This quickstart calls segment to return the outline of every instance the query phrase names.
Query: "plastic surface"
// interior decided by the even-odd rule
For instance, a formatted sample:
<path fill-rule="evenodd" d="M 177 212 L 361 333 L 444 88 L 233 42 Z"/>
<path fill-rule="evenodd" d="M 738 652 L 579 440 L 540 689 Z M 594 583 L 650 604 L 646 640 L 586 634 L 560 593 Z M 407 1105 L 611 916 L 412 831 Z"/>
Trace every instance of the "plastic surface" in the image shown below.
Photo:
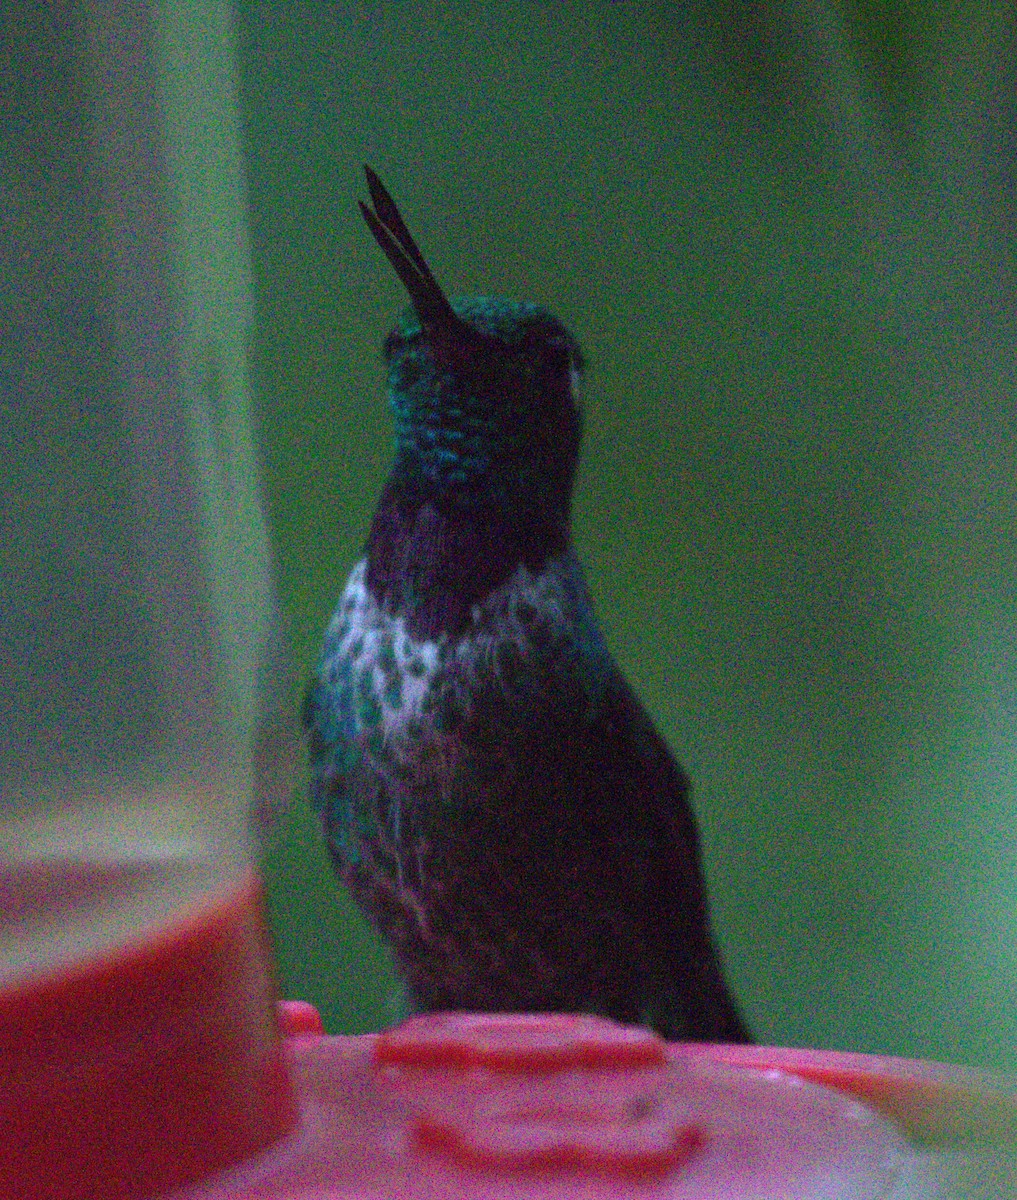
<path fill-rule="evenodd" d="M 128 1200 L 206 1175 L 257 1151 L 292 1127 L 296 1114 L 265 974 L 267 953 L 259 887 L 252 873 L 237 889 L 232 887 L 177 915 L 160 930 L 56 974 L 37 977 L 0 992 L 0 1192 L 1 1200 Z"/>
<path fill-rule="evenodd" d="M 411 1018 L 378 1035 L 373 1052 L 379 1066 L 498 1071 L 526 1074 L 581 1068 L 603 1070 L 662 1066 L 666 1061 L 666 1044 L 648 1029 L 620 1024 L 592 1016 L 576 1014 L 521 1014 L 445 1013 Z"/>
<path fill-rule="evenodd" d="M 687 1052 L 713 1061 L 762 1070 L 774 1068 L 795 1074 L 806 1080 L 853 1094 L 897 1123 L 915 1142 L 941 1146 L 974 1142 L 1017 1146 L 1017 1087 L 1012 1081 L 996 1078 L 959 1066 L 896 1057 L 844 1052 L 753 1046 L 689 1046 Z"/>
<path fill-rule="evenodd" d="M 702 1048 L 667 1045 L 648 1033 L 589 1017 L 446 1014 L 414 1018 L 386 1034 L 331 1038 L 310 1033 L 308 1007 L 283 1005 L 280 1012 L 303 1111 L 296 1133 L 244 1166 L 173 1195 L 175 1200 L 271 1200 L 346 1200 L 388 1197 L 491 1197 L 671 1197 L 692 1200 L 901 1200 L 946 1195 L 900 1129 L 849 1095 L 819 1087 L 785 1071 L 723 1063 L 726 1047 Z"/>
<path fill-rule="evenodd" d="M 0 1199 L 139 1197 L 242 1158 L 286 1129 L 292 1115 L 272 1015 L 272 984 L 252 866 L 251 809 L 267 820 L 283 784 L 268 767 L 283 761 L 267 701 L 273 693 L 273 615 L 267 536 L 260 508 L 245 374 L 249 308 L 228 4 L 211 0 L 185 5 L 124 2 L 62 5 L 58 16 L 10 23 L 5 90 L 10 112 L 6 161 L 18 165 L 4 186 L 6 291 L 18 298 L 0 344 L 0 957 Z"/>
<path fill-rule="evenodd" d="M 190 8 L 127 3 L 90 8 L 26 34 L 29 70 L 11 80 L 16 110 L 37 118 L 12 125 L 13 159 L 34 161 L 51 188 L 42 221 L 28 175 L 16 175 L 8 201 L 16 212 L 13 293 L 23 293 L 26 321 L 3 342 L 0 375 L 17 382 L 0 419 L 0 491 L 8 535 L 0 539 L 2 686 L 0 713 L 0 990 L 114 948 L 244 875 L 252 859 L 249 823 L 272 611 L 267 532 L 260 510 L 245 379 L 244 268 L 233 226 L 243 218 L 237 167 L 224 145 L 206 146 L 201 138 L 228 139 L 232 118 L 226 4 L 207 3 Z M 199 187 L 171 151 L 179 137 L 201 161 Z M 186 115 L 178 112 L 175 87 L 185 91 Z"/>

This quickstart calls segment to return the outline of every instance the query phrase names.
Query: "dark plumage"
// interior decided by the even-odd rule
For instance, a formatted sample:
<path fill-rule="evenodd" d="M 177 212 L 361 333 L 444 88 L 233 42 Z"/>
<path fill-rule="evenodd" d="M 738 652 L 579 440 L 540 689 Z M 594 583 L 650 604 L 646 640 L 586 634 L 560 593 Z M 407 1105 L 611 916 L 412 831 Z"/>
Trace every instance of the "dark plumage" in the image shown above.
<path fill-rule="evenodd" d="M 448 302 L 381 184 L 368 169 L 373 209 L 361 205 L 365 218 L 414 302 L 386 343 L 391 402 L 396 420 L 396 459 L 367 540 L 365 557 L 354 569 L 331 624 L 305 711 L 313 768 L 313 794 L 338 874 L 391 946 L 414 1005 L 419 1009 L 582 1010 L 647 1024 L 672 1038 L 744 1041 L 749 1039 L 725 987 L 712 939 L 687 780 L 608 655 L 569 536 L 569 509 L 581 433 L 576 391 L 582 364 L 577 343 L 558 321 L 538 306 L 479 298 Z"/>

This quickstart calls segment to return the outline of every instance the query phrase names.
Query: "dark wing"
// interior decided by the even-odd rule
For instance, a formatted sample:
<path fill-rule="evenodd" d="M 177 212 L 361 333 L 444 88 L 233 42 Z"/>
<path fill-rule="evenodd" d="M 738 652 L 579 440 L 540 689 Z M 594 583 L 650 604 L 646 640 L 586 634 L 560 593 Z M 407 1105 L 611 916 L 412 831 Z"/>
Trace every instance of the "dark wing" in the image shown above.
<path fill-rule="evenodd" d="M 689 802 L 689 781 L 624 679 L 615 670 L 609 678 L 603 705 L 590 722 L 584 766 L 586 795 L 605 824 L 600 835 L 627 871 L 639 915 L 639 927 L 642 1019 L 673 1039 L 742 1042 L 751 1041 L 728 991 L 709 926 L 709 914 L 694 813 Z"/>

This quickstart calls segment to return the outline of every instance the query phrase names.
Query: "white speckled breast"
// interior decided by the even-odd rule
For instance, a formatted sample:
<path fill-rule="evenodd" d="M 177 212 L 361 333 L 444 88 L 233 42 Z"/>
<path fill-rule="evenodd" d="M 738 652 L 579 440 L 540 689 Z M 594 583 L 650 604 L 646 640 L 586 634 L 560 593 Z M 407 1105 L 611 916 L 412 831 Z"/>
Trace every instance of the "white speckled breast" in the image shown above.
<path fill-rule="evenodd" d="M 408 633 L 404 619 L 382 611 L 366 585 L 366 558 L 354 566 L 334 615 L 326 631 L 321 679 L 340 690 L 339 707 L 355 717 L 356 733 L 381 725 L 386 739 L 397 737 L 413 722 L 419 722 L 446 647 L 444 640 L 417 641 Z"/>
<path fill-rule="evenodd" d="M 571 553 L 550 562 L 536 575 L 520 565 L 509 580 L 472 610 L 472 628 L 454 640 L 446 636 L 420 642 L 408 632 L 404 618 L 382 610 L 366 585 L 366 559 L 355 565 L 326 633 L 320 678 L 328 687 L 336 689 L 336 709 L 344 715 L 345 735 L 352 737 L 378 730 L 389 745 L 420 728 L 437 693 L 453 697 L 461 711 L 470 707 L 471 691 L 494 687 L 510 701 L 519 677 L 545 677 L 549 666 L 564 654 L 574 662 L 576 654 L 591 669 L 589 683 L 596 692 L 610 661 L 593 618 L 590 602 L 577 560 Z"/>

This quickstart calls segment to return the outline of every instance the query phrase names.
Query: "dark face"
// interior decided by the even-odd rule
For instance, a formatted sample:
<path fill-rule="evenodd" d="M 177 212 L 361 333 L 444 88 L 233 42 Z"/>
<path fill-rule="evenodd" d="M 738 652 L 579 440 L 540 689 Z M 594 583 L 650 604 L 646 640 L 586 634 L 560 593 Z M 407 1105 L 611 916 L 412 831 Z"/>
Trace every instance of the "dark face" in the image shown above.
<path fill-rule="evenodd" d="M 465 337 L 433 336 L 414 309 L 409 308 L 384 344 L 389 368 L 390 401 L 396 418 L 398 454 L 405 467 L 440 486 L 519 496 L 529 490 L 542 494 L 566 480 L 570 488 L 580 441 L 578 391 L 583 363 L 577 342 L 559 322 L 537 305 L 476 297 L 456 301 L 451 307 Z"/>

